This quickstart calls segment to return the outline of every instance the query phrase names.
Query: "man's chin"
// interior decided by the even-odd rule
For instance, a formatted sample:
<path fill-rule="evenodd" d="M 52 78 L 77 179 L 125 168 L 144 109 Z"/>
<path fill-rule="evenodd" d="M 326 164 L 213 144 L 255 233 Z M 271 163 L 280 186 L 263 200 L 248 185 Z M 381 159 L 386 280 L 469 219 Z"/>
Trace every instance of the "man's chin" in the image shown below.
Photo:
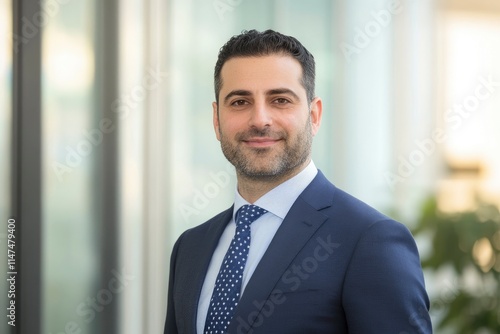
<path fill-rule="evenodd" d="M 278 166 L 275 166 L 275 168 L 269 168 L 269 166 L 264 167 L 260 166 L 245 166 L 241 168 L 237 168 L 238 172 L 244 176 L 250 179 L 261 180 L 266 180 L 275 179 L 281 177 L 287 172 Z M 269 160 L 266 160 L 265 163 L 269 164 Z"/>
<path fill-rule="evenodd" d="M 250 171 L 252 172 L 245 171 L 241 171 L 240 169 L 240 175 L 244 176 L 247 179 L 257 181 L 268 181 L 277 179 L 280 175 L 278 174 L 262 172 L 258 172 Z"/>

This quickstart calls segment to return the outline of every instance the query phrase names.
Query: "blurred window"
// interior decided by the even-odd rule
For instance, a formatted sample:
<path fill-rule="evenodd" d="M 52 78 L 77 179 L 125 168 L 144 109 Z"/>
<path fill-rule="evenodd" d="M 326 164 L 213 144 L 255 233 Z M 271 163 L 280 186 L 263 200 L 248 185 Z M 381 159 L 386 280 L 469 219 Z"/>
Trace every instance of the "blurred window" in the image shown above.
<path fill-rule="evenodd" d="M 446 211 L 456 211 L 473 210 L 478 196 L 487 202 L 500 203 L 500 131 L 500 63 L 500 12 L 478 12 L 450 11 L 444 17 L 443 23 L 444 37 L 444 90 L 445 108 L 443 116 L 447 139 L 444 143 L 443 151 L 449 175 L 443 180 L 439 198 L 440 208 Z"/>

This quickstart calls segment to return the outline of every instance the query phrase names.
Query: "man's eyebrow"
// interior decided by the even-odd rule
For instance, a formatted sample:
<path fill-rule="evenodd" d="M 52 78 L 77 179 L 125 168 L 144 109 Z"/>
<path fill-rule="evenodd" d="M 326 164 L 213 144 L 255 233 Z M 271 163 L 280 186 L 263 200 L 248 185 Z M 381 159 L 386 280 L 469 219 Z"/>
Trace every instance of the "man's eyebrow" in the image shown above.
<path fill-rule="evenodd" d="M 266 92 L 266 95 L 270 96 L 275 95 L 280 95 L 284 94 L 285 95 L 290 95 L 294 97 L 295 99 L 300 101 L 300 99 L 298 95 L 293 91 L 287 88 L 278 88 L 276 89 L 272 89 Z"/>
<path fill-rule="evenodd" d="M 290 89 L 286 88 L 277 88 L 275 89 L 271 89 L 266 92 L 266 95 L 270 96 L 277 95 L 290 95 L 296 99 L 300 101 L 300 98 L 295 92 Z M 246 90 L 234 90 L 230 92 L 224 97 L 224 103 L 228 103 L 227 102 L 231 97 L 238 96 L 251 96 L 252 94 L 250 91 Z"/>
<path fill-rule="evenodd" d="M 252 95 L 250 91 L 244 90 L 234 90 L 232 91 L 226 95 L 224 99 L 224 103 L 228 103 L 227 102 L 231 97 L 236 96 L 248 96 Z"/>

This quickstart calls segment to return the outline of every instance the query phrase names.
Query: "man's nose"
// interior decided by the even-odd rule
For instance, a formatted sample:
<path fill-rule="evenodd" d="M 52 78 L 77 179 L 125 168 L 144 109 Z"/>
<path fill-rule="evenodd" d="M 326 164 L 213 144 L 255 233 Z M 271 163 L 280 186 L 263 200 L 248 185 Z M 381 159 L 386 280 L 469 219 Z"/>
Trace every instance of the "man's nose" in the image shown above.
<path fill-rule="evenodd" d="M 253 109 L 252 109 L 249 122 L 251 127 L 255 127 L 260 129 L 272 125 L 272 116 L 270 108 L 263 102 L 259 102 L 255 104 Z"/>

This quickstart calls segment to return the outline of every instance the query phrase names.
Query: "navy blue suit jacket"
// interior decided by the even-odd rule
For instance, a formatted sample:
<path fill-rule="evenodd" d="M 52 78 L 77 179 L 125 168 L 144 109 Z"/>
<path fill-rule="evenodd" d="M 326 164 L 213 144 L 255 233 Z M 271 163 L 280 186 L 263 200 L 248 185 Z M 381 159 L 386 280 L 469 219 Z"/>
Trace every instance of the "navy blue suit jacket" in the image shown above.
<path fill-rule="evenodd" d="M 417 249 L 413 238 L 407 228 L 332 185 L 319 171 L 317 176 L 298 198 L 285 218 L 247 285 L 228 330 L 230 334 L 252 333 L 257 334 L 345 334 L 393 334 L 432 333 L 428 310 L 429 304 Z M 196 334 L 196 321 L 199 296 L 212 255 L 222 233 L 231 218 L 234 209 L 230 208 L 201 225 L 184 232 L 176 242 L 171 258 L 167 314 L 164 334 Z"/>

